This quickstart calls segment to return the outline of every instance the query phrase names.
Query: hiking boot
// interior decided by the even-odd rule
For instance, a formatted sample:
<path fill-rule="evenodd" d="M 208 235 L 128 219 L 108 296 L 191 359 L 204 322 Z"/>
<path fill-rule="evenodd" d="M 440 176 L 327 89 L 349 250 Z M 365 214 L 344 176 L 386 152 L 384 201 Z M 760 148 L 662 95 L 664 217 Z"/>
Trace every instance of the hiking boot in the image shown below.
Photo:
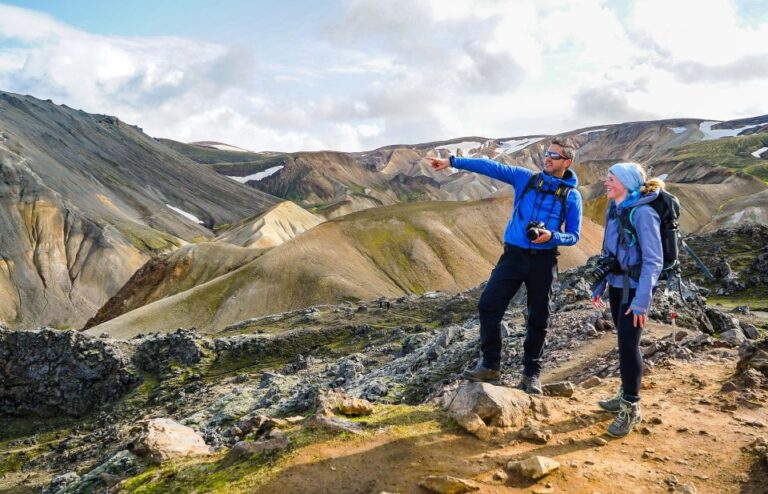
<path fill-rule="evenodd" d="M 539 376 L 528 377 L 524 373 L 517 387 L 522 390 L 531 395 L 538 395 L 542 394 L 542 388 Z"/>
<path fill-rule="evenodd" d="M 498 383 L 501 377 L 500 371 L 487 368 L 480 363 L 473 369 L 464 371 L 462 375 L 467 380 L 474 382 L 479 382 Z"/>
<path fill-rule="evenodd" d="M 602 409 L 609 412 L 620 412 L 620 403 L 622 399 L 623 395 L 623 387 L 620 386 L 617 394 L 613 397 L 609 399 L 603 400 L 598 401 L 598 406 Z"/>
<path fill-rule="evenodd" d="M 608 427 L 607 434 L 612 437 L 624 437 L 633 429 L 635 425 L 639 424 L 641 420 L 641 415 L 639 402 L 634 402 L 634 403 L 621 399 L 620 402 L 620 409 L 615 421 Z"/>

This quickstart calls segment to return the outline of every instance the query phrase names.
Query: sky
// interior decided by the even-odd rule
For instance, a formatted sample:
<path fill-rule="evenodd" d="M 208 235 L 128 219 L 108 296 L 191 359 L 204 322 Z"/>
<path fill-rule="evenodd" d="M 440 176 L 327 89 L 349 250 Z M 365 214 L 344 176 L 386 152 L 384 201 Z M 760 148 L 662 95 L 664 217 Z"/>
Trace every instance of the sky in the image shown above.
<path fill-rule="evenodd" d="M 586 127 L 630 121 L 669 118 L 733 119 L 768 114 L 768 0 L 283 0 L 279 2 L 256 0 L 136 0 L 0 1 L 0 90 L 30 95 L 89 112 L 114 115 L 154 136 L 184 141 L 216 140 L 254 151 L 369 150 L 385 145 L 427 142 L 469 136 L 495 138 L 556 133 Z"/>

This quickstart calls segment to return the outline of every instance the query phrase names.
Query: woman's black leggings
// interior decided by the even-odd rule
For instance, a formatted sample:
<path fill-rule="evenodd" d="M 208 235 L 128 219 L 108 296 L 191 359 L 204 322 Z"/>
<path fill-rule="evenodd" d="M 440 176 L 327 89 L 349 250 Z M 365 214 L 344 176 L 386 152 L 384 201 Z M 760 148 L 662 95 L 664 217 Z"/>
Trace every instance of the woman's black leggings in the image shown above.
<path fill-rule="evenodd" d="M 625 400 L 633 402 L 639 401 L 639 394 L 641 383 L 643 363 L 639 345 L 643 327 L 633 327 L 633 313 L 625 315 L 629 305 L 622 304 L 622 288 L 610 287 L 609 292 L 610 307 L 613 319 L 618 335 L 618 342 L 620 369 L 621 378 Z M 635 290 L 630 288 L 628 300 L 631 302 L 635 294 Z"/>

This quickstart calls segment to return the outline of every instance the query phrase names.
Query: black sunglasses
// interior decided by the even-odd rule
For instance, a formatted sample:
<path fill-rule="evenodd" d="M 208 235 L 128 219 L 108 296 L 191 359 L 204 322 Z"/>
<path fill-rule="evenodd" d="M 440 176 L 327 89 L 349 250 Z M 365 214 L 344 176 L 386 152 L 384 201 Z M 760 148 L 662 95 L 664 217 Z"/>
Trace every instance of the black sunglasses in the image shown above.
<path fill-rule="evenodd" d="M 546 151 L 544 154 L 545 157 L 548 157 L 554 160 L 568 159 L 570 159 L 556 152 L 552 151 Z"/>

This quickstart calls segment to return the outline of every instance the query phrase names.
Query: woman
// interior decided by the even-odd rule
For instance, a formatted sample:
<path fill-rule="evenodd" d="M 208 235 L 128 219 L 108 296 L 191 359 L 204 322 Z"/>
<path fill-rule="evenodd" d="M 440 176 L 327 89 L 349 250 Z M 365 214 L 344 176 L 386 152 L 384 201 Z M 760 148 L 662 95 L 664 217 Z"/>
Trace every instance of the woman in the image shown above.
<path fill-rule="evenodd" d="M 601 298 L 607 284 L 612 317 L 617 330 L 621 381 L 622 385 L 616 397 L 598 402 L 605 411 L 620 412 L 607 431 L 612 437 L 622 437 L 628 434 L 641 419 L 639 400 L 643 362 L 639 346 L 642 329 L 646 322 L 652 299 L 652 294 L 662 270 L 663 260 L 659 216 L 649 204 L 659 195 L 663 182 L 656 178 L 647 181 L 645 171 L 638 163 L 617 163 L 611 167 L 604 183 L 609 202 L 603 245 L 603 255 L 612 255 L 616 260 L 614 267 L 605 279 L 597 286 L 592 294 L 592 303 L 598 308 L 606 307 Z"/>

